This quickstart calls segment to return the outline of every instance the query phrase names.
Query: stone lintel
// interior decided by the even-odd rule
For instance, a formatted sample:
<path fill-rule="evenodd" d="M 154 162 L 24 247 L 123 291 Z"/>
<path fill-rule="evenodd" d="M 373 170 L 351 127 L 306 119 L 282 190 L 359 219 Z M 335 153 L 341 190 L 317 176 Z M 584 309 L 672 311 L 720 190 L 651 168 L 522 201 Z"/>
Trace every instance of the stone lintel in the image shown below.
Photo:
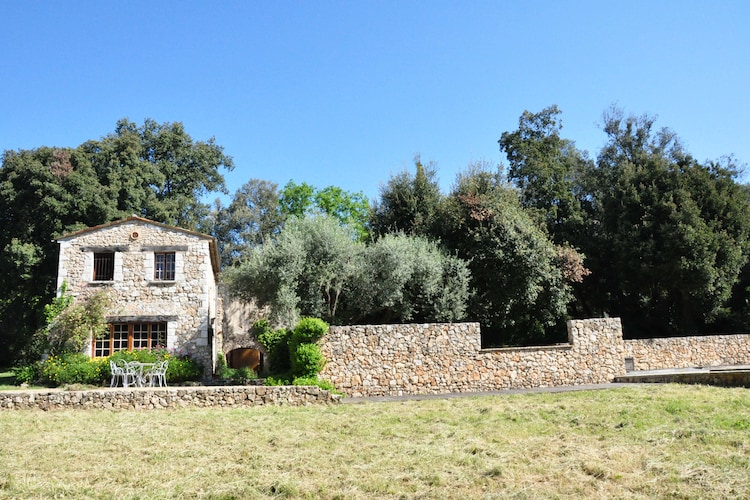
<path fill-rule="evenodd" d="M 129 246 L 118 246 L 81 246 L 79 251 L 83 252 L 106 253 L 111 252 L 126 252 L 129 250 Z"/>
<path fill-rule="evenodd" d="M 142 246 L 141 249 L 142 252 L 187 252 L 190 248 L 186 245 L 173 245 L 171 246 Z"/>
<path fill-rule="evenodd" d="M 166 322 L 174 322 L 180 318 L 176 315 L 150 315 L 148 316 L 108 316 L 105 320 L 109 323 L 143 323 Z"/>

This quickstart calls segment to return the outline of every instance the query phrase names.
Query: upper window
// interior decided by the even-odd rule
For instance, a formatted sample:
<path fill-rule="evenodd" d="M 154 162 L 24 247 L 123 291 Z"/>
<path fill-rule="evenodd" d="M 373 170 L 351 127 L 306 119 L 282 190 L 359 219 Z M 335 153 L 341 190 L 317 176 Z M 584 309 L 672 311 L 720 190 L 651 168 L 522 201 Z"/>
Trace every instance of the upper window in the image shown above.
<path fill-rule="evenodd" d="M 154 254 L 154 280 L 175 281 L 175 252 L 161 252 Z"/>
<path fill-rule="evenodd" d="M 115 256 L 114 252 L 104 252 L 100 253 L 94 253 L 93 281 L 112 281 L 114 278 L 114 267 Z"/>

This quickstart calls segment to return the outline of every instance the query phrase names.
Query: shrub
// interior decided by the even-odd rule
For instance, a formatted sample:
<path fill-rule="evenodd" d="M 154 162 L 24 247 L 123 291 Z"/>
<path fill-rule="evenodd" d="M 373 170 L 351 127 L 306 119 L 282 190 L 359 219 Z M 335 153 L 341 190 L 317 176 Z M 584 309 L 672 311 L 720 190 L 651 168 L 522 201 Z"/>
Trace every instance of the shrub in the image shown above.
<path fill-rule="evenodd" d="M 254 370 L 253 370 L 248 367 L 241 367 L 233 370 L 231 379 L 233 383 L 244 384 L 251 380 L 257 379 L 257 375 Z"/>
<path fill-rule="evenodd" d="M 78 353 L 68 353 L 60 356 L 51 356 L 46 360 L 42 364 L 40 376 L 40 380 L 43 384 L 55 387 L 56 386 L 72 384 L 101 385 L 110 377 L 108 361 L 105 359 L 91 359 L 84 354 Z"/>
<path fill-rule="evenodd" d="M 162 359 L 171 359 L 167 356 L 158 356 L 154 351 L 150 351 L 146 349 L 138 349 L 131 351 L 117 351 L 106 359 L 112 361 L 123 360 L 128 362 L 132 361 L 136 361 L 144 363 L 154 363 Z"/>
<path fill-rule="evenodd" d="M 257 379 L 257 375 L 254 370 L 253 370 L 248 367 L 242 367 L 235 369 L 228 367 L 224 355 L 220 354 L 218 358 L 218 374 L 221 379 L 229 380 L 235 384 L 245 384 L 250 380 Z"/>
<path fill-rule="evenodd" d="M 40 362 L 30 364 L 12 368 L 12 372 L 15 378 L 15 384 L 17 385 L 26 384 L 31 385 L 40 379 L 42 363 Z"/>
<path fill-rule="evenodd" d="M 270 376 L 265 379 L 265 386 L 282 386 L 291 385 L 290 380 L 287 375 L 281 375 L 277 377 Z"/>
<path fill-rule="evenodd" d="M 136 361 L 144 363 L 153 363 L 164 360 L 169 362 L 166 376 L 168 383 L 177 383 L 189 381 L 197 381 L 201 380 L 203 373 L 203 365 L 186 354 L 172 351 L 162 348 L 156 348 L 152 350 L 140 349 L 129 351 L 119 351 L 107 358 L 107 372 L 109 375 L 109 360 L 116 361 L 114 360 Z"/>
<path fill-rule="evenodd" d="M 293 380 L 292 385 L 297 386 L 315 386 L 319 387 L 324 390 L 327 390 L 333 392 L 337 392 L 335 387 L 330 381 L 322 380 L 317 377 L 298 377 Z"/>
<path fill-rule="evenodd" d="M 308 343 L 297 344 L 291 358 L 292 372 L 295 377 L 315 377 L 323 368 L 325 361 L 320 349 L 316 344 Z"/>
<path fill-rule="evenodd" d="M 231 379 L 233 374 L 233 369 L 229 368 L 226 362 L 226 358 L 223 353 L 219 353 L 217 361 L 217 373 L 220 379 Z"/>
<path fill-rule="evenodd" d="M 292 345 L 308 343 L 313 344 L 323 337 L 328 330 L 329 325 L 321 319 L 306 317 L 307 318 L 302 318 L 294 329 L 292 337 Z"/>
<path fill-rule="evenodd" d="M 289 344 L 292 334 L 289 330 L 284 329 L 272 330 L 268 327 L 266 321 L 262 320 L 254 324 L 253 331 L 256 332 L 256 339 L 262 344 L 266 351 L 268 359 L 269 372 L 276 374 L 287 372 L 290 368 L 290 357 Z M 256 329 L 256 326 L 263 321 L 266 327 Z"/>
<path fill-rule="evenodd" d="M 190 381 L 197 381 L 201 380 L 203 373 L 203 365 L 199 362 L 187 356 L 182 357 L 173 357 L 168 359 L 169 362 L 166 374 L 167 381 L 170 383 L 174 383 Z"/>

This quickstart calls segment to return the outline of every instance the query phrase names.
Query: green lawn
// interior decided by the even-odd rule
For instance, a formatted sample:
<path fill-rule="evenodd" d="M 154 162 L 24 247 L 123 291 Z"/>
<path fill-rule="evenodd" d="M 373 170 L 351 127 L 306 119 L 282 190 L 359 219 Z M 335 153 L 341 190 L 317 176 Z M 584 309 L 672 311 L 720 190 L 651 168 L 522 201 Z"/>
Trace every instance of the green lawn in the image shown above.
<path fill-rule="evenodd" d="M 750 393 L 747 389 L 668 385 L 644 385 L 610 390 L 302 407 L 262 407 L 243 409 L 192 409 L 168 411 L 0 411 L 0 498 L 356 498 L 750 498 Z"/>
<path fill-rule="evenodd" d="M 4 371 L 0 368 L 0 390 L 17 389 L 19 388 L 14 385 L 15 378 L 11 371 Z"/>

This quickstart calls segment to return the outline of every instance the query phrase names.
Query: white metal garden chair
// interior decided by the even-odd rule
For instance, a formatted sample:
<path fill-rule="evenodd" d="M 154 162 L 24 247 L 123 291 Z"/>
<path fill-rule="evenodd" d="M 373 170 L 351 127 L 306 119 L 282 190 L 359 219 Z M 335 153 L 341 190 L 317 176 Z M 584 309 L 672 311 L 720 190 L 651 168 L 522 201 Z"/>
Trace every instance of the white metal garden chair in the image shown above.
<path fill-rule="evenodd" d="M 110 387 L 116 387 L 119 381 L 125 389 L 131 385 L 137 385 L 137 380 L 135 375 L 129 368 L 127 363 L 123 360 L 111 361 L 110 359 L 111 381 Z"/>
<path fill-rule="evenodd" d="M 167 387 L 166 374 L 168 367 L 168 360 L 164 360 L 156 365 L 154 368 L 145 374 L 146 380 L 149 386 L 152 387 L 156 386 L 161 387 Z"/>

